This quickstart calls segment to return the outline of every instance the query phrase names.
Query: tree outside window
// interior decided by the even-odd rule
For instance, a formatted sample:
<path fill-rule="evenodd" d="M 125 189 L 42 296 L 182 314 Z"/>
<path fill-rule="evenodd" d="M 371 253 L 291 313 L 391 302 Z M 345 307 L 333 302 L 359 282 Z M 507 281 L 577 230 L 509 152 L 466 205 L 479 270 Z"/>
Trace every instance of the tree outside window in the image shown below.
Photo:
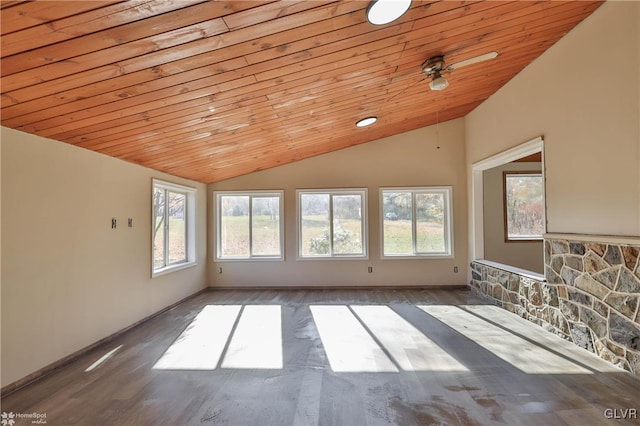
<path fill-rule="evenodd" d="M 195 189 L 160 181 L 155 179 L 153 183 L 152 206 L 153 232 L 152 239 L 153 267 L 152 272 L 153 276 L 195 263 L 195 247 L 194 243 L 195 237 Z"/>
<path fill-rule="evenodd" d="M 183 262 L 187 261 L 186 238 L 187 233 L 185 212 L 186 208 L 186 194 L 175 192 L 162 188 L 156 187 L 154 190 L 154 216 L 155 220 L 154 227 L 154 243 L 153 247 L 154 257 L 154 265 L 155 269 L 162 268 L 177 263 Z"/>
<path fill-rule="evenodd" d="M 299 257 L 304 258 L 313 258 L 340 257 L 344 258 L 357 257 L 361 258 L 367 256 L 366 245 L 366 190 L 362 189 L 352 190 L 334 190 L 298 191 L 299 237 Z"/>
<path fill-rule="evenodd" d="M 522 241 L 541 240 L 545 230 L 544 207 L 544 186 L 542 174 L 538 172 L 504 172 L 504 203 L 505 241 Z"/>

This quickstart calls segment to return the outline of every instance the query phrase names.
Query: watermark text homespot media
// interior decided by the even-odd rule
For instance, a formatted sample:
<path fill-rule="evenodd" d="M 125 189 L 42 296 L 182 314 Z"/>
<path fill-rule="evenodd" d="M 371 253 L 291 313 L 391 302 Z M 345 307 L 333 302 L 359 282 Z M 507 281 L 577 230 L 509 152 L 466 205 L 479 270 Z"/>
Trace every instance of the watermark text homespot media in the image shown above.
<path fill-rule="evenodd" d="M 26 413 L 2 412 L 0 416 L 0 424 L 3 426 L 10 426 L 24 424 L 23 420 L 30 420 L 32 424 L 47 424 L 46 413 L 36 413 L 38 412 Z"/>

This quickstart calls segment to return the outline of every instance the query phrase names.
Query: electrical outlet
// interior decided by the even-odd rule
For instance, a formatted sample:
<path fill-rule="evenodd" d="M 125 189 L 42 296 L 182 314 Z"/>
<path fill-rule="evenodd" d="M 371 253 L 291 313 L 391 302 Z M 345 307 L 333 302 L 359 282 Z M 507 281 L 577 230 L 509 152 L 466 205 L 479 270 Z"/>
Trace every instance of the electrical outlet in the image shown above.
<path fill-rule="evenodd" d="M 368 273 L 372 273 L 373 271 L 373 269 L 370 265 L 368 268 Z"/>
<path fill-rule="evenodd" d="M 453 271 L 454 273 L 458 273 L 459 270 L 457 266 L 454 266 Z"/>
<path fill-rule="evenodd" d="M 221 274 L 223 273 L 222 267 L 219 267 L 218 269 L 218 273 Z"/>
<path fill-rule="evenodd" d="M 117 227 L 117 220 L 114 218 L 112 218 L 111 223 L 111 228 L 114 229 Z"/>

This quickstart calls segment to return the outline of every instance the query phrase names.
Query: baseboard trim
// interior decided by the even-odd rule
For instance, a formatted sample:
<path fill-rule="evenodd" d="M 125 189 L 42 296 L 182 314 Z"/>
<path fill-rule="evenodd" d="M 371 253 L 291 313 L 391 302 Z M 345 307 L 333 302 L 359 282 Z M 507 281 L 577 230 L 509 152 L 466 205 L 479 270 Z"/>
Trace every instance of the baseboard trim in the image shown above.
<path fill-rule="evenodd" d="M 212 291 L 300 291 L 309 290 L 313 291 L 324 290 L 361 290 L 365 291 L 388 290 L 401 290 L 405 289 L 418 290 L 468 290 L 469 286 L 465 284 L 455 285 L 437 285 L 395 286 L 391 285 L 383 286 L 240 286 L 236 287 L 222 286 L 211 286 L 207 288 Z"/>
<path fill-rule="evenodd" d="M 0 395 L 4 397 L 53 373 L 57 370 L 76 360 L 82 356 L 103 344 L 107 343 L 114 340 L 129 331 L 145 323 L 183 303 L 204 293 L 211 291 L 211 287 L 206 287 L 198 291 L 126 327 L 75 352 L 36 371 L 23 378 L 16 381 L 5 386 L 0 389 Z"/>

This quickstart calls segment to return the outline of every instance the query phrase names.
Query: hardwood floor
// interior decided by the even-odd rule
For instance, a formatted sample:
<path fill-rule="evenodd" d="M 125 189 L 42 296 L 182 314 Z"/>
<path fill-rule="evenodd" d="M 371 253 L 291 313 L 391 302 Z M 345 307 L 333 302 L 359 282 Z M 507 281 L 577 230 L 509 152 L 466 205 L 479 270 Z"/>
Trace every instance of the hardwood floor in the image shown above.
<path fill-rule="evenodd" d="M 108 342 L 49 376 L 1 399 L 1 412 L 41 415 L 48 425 L 439 425 L 573 425 L 640 424 L 640 380 L 622 370 L 514 315 L 486 303 L 466 290 L 367 290 L 211 291 L 200 295 Z M 16 418 L 15 425 L 32 424 L 32 418 Z"/>

